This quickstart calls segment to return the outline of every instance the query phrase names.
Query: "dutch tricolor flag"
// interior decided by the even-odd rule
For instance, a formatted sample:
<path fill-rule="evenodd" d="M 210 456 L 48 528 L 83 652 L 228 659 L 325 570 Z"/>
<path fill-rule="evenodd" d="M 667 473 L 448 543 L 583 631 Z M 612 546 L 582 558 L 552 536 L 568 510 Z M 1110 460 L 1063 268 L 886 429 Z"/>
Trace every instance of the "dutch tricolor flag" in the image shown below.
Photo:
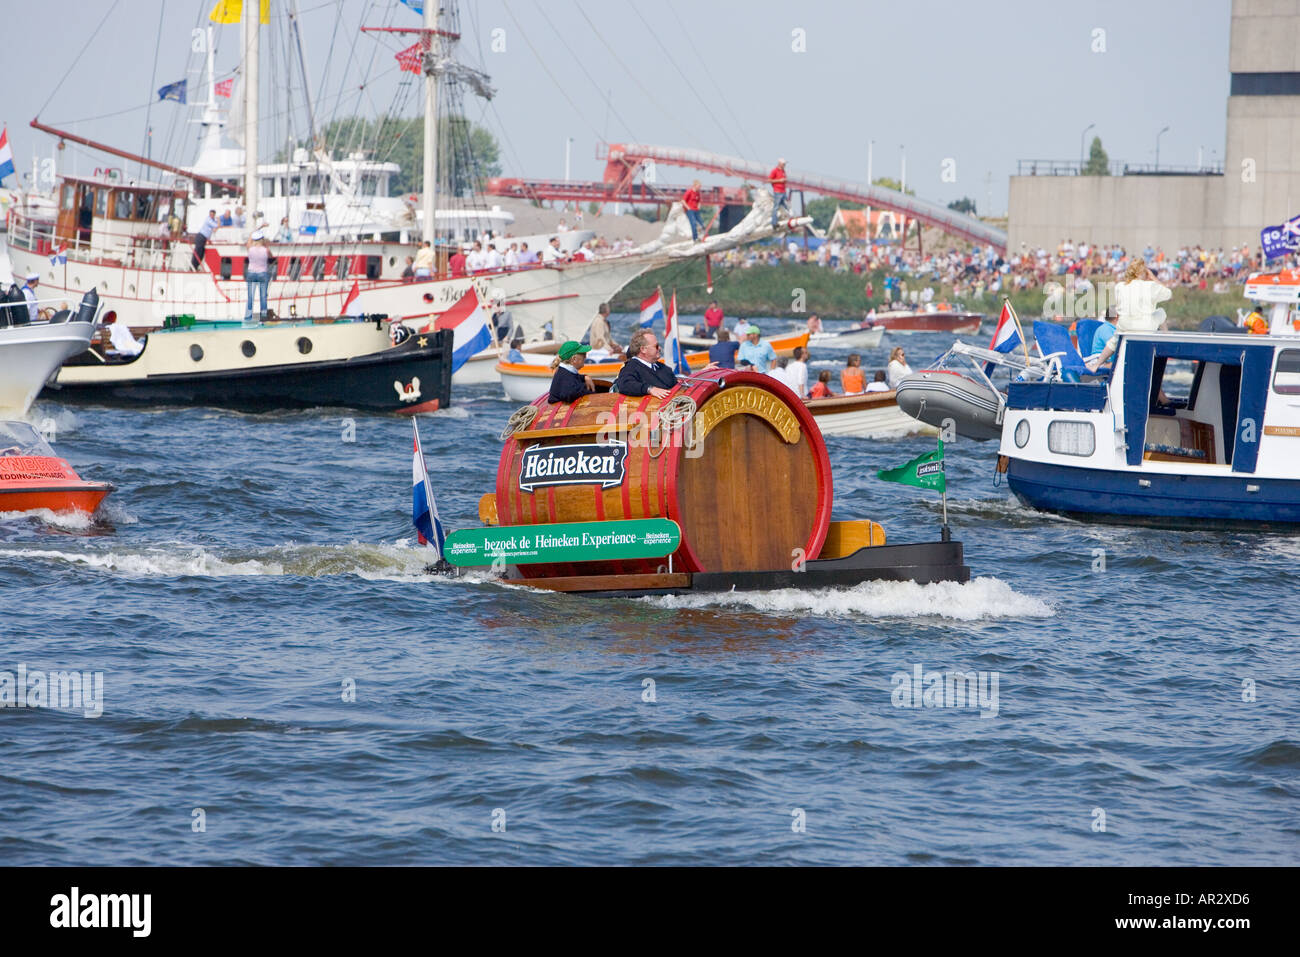
<path fill-rule="evenodd" d="M 664 320 L 665 316 L 662 294 L 661 290 L 656 290 L 655 294 L 643 301 L 640 308 L 639 327 L 644 328 L 651 328 L 658 321 Z"/>
<path fill-rule="evenodd" d="M 440 560 L 443 556 L 445 537 L 433 496 L 421 445 L 416 418 L 412 417 L 414 434 L 413 471 L 413 522 L 417 531 L 418 543 L 434 548 Z"/>
<path fill-rule="evenodd" d="M 7 127 L 0 130 L 0 183 L 6 178 L 15 174 L 15 169 L 12 151 L 7 136 Z"/>
<path fill-rule="evenodd" d="M 1009 299 L 1004 299 L 1002 310 L 990 345 L 990 350 L 1007 354 L 1020 346 L 1023 340 L 1020 330 L 1019 322 L 1011 305 Z M 993 368 L 993 363 L 985 365 L 985 375 L 991 375 Z"/>
<path fill-rule="evenodd" d="M 671 366 L 675 375 L 684 375 L 688 370 L 680 340 L 675 291 L 674 289 L 665 322 L 664 346 L 663 353 L 665 358 Z"/>
<path fill-rule="evenodd" d="M 452 364 L 452 374 L 474 355 L 488 348 L 493 342 L 490 327 L 490 317 L 478 295 L 476 287 L 472 284 L 455 304 L 436 319 L 434 326 L 435 330 L 454 329 Z"/>

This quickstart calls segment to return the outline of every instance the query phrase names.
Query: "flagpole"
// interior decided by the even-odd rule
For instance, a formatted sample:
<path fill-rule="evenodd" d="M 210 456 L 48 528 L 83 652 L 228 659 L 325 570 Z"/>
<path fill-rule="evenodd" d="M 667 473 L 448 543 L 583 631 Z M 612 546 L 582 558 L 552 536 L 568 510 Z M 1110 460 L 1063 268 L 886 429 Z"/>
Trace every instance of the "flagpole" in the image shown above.
<path fill-rule="evenodd" d="M 942 516 L 941 535 L 941 541 L 948 542 L 951 540 L 951 534 L 948 519 L 946 500 L 946 463 L 943 457 L 943 445 L 942 438 L 938 439 L 938 451 L 940 455 L 940 461 L 944 466 L 943 477 L 944 481 L 941 493 Z"/>

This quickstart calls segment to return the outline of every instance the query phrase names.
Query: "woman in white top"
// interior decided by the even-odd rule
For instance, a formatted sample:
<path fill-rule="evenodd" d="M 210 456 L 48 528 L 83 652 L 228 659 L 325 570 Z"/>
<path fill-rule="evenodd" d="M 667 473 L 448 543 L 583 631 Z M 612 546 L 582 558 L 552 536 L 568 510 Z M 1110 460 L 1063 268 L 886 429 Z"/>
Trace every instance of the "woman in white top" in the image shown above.
<path fill-rule="evenodd" d="M 785 368 L 785 379 L 790 388 L 801 398 L 807 397 L 808 393 L 807 370 L 807 350 L 801 346 L 795 348 L 792 359 Z"/>
<path fill-rule="evenodd" d="M 887 382 L 889 389 L 896 389 L 899 382 L 904 376 L 911 374 L 912 370 L 906 361 L 904 348 L 900 346 L 894 348 L 891 352 L 887 370 Z"/>
<path fill-rule="evenodd" d="M 1160 303 L 1171 298 L 1171 290 L 1158 282 L 1143 259 L 1136 259 L 1125 271 L 1124 280 L 1116 285 L 1115 292 L 1117 317 L 1116 324 L 1116 334 L 1111 338 L 1102 352 L 1087 360 L 1087 366 L 1094 370 L 1108 361 L 1117 352 L 1120 334 L 1150 332 L 1164 328 L 1166 317 L 1163 309 L 1158 308 Z"/>

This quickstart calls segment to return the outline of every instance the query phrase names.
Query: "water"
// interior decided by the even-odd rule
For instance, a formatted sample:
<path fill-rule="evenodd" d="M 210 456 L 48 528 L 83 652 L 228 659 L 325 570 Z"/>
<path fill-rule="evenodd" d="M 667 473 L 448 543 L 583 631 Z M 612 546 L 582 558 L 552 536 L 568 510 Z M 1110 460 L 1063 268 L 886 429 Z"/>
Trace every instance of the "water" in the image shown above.
<path fill-rule="evenodd" d="M 0 516 L 0 608 L 6 625 L 0 668 L 103 671 L 103 715 L 0 708 L 0 860 L 13 864 L 354 863 L 1294 864 L 1300 855 L 1300 734 L 1293 596 L 1300 581 L 1300 536 L 1134 529 L 1039 516 L 992 486 L 994 446 L 962 442 L 949 447 L 950 517 L 976 578 L 968 585 L 867 584 L 848 590 L 601 601 L 427 576 L 409 524 L 410 423 L 334 410 L 249 416 L 206 409 L 133 411 L 41 401 L 28 417 L 57 426 L 56 448 L 85 476 L 117 483 L 104 521 Z M 451 529 L 476 523 L 478 497 L 493 488 L 501 425 L 513 407 L 487 387 L 457 392 L 455 408 L 420 420 L 443 520 Z M 835 518 L 874 517 L 896 543 L 935 536 L 940 504 L 930 492 L 879 483 L 871 473 L 932 448 L 933 439 L 829 440 L 836 479 Z M 996 715 L 971 708 L 895 708 L 892 677 L 915 667 L 997 673 Z M 908 337 L 912 361 L 943 351 L 942 337 Z M 343 442 L 345 417 L 355 420 L 355 442 Z"/>

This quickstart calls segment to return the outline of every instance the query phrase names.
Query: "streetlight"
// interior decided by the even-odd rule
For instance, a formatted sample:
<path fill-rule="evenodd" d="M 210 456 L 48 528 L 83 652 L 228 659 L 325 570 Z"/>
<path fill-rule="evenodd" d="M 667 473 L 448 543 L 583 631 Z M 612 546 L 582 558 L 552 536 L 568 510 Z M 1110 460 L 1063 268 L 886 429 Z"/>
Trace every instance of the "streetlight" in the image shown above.
<path fill-rule="evenodd" d="M 1080 160 L 1080 175 L 1082 175 L 1085 162 L 1085 148 L 1086 136 L 1088 132 L 1095 128 L 1096 124 L 1092 123 L 1084 129 L 1081 135 Z"/>
<path fill-rule="evenodd" d="M 1156 140 L 1155 167 L 1155 171 L 1159 172 L 1159 150 L 1160 138 L 1163 133 L 1170 130 L 1170 126 L 1168 125 L 1161 129 L 1157 135 Z"/>

